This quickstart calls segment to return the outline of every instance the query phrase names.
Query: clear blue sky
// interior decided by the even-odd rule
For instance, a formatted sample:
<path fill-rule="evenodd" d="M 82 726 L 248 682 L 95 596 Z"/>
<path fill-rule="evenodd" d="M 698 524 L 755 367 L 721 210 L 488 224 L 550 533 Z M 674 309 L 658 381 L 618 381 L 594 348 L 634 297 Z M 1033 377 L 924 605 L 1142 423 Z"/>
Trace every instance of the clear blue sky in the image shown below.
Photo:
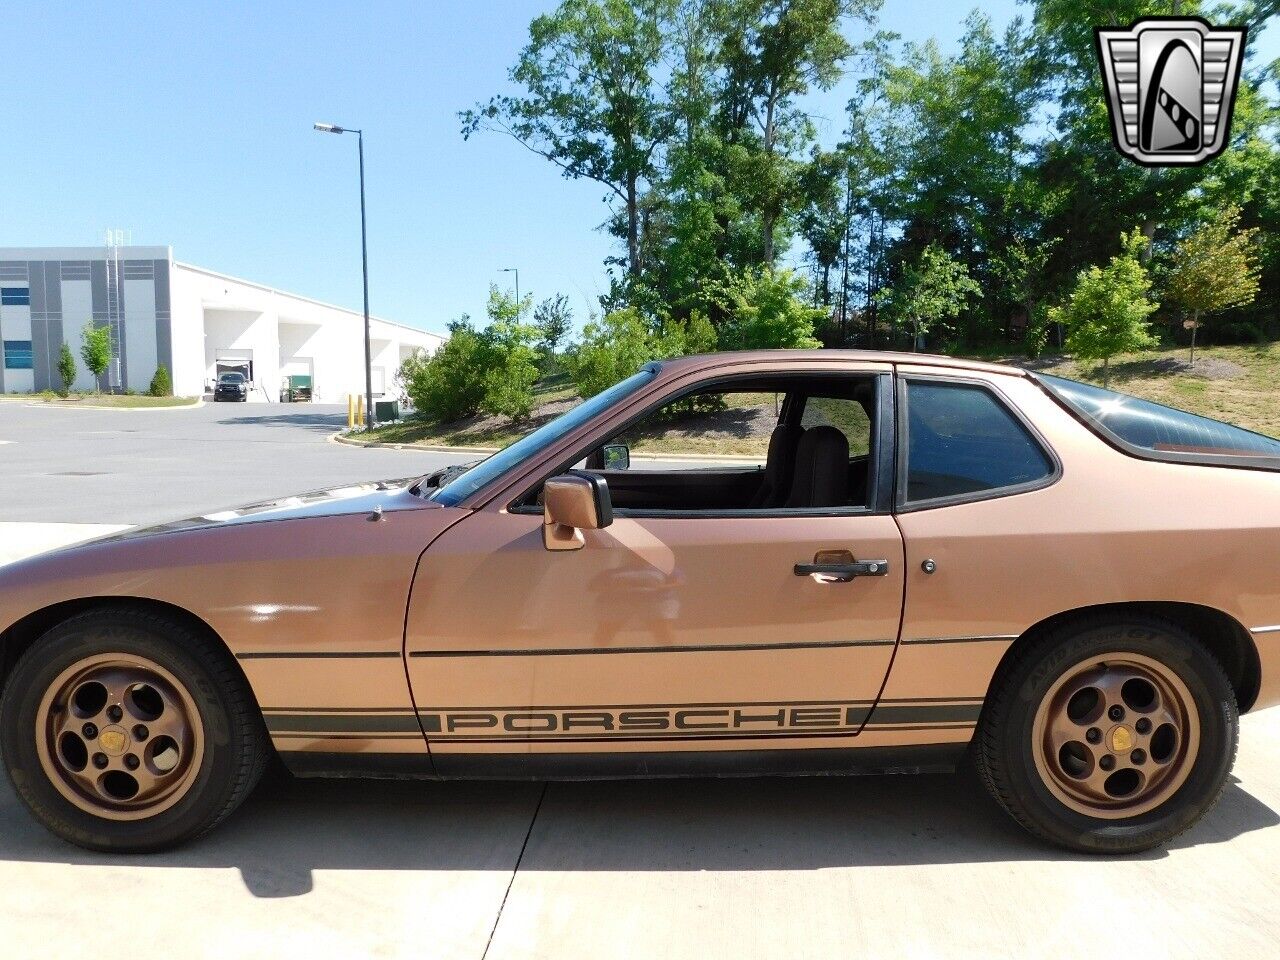
<path fill-rule="evenodd" d="M 602 259 L 616 248 L 597 228 L 607 214 L 599 185 L 563 180 L 551 165 L 495 133 L 461 140 L 457 111 L 506 88 L 506 72 L 526 38 L 527 23 L 554 0 L 437 0 L 414 2 L 205 3 L 54 4 L 10 0 L 6 22 L 22 28 L 7 32 L 0 62 L 6 146 L 0 154 L 0 245 L 91 245 L 110 227 L 129 230 L 134 244 L 172 244 L 178 259 L 358 309 L 360 302 L 356 139 L 314 133 L 311 122 L 323 120 L 366 129 L 372 309 L 378 315 L 438 331 L 462 311 L 481 318 L 489 282 L 510 282 L 497 268 L 519 266 L 522 292 L 568 294 L 580 324 L 606 286 Z M 933 35 L 948 49 L 960 35 L 963 5 L 942 0 L 887 0 L 881 25 L 917 41 Z M 1018 11 L 1013 0 L 979 4 L 1001 27 Z M 845 89 L 822 101 L 831 107 L 827 137 L 840 126 Z M 1273 29 L 1264 58 L 1280 56 Z"/>

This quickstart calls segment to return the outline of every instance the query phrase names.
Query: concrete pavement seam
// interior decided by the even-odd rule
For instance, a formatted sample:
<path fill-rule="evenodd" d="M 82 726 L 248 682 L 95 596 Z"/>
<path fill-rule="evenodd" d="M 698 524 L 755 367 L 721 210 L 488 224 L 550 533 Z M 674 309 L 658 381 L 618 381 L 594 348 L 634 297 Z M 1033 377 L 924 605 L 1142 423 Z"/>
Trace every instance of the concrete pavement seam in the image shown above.
<path fill-rule="evenodd" d="M 519 869 L 550 784 L 544 781 L 540 795 L 506 889 L 501 902 L 482 955 L 480 960 L 486 960 L 514 881 Z"/>

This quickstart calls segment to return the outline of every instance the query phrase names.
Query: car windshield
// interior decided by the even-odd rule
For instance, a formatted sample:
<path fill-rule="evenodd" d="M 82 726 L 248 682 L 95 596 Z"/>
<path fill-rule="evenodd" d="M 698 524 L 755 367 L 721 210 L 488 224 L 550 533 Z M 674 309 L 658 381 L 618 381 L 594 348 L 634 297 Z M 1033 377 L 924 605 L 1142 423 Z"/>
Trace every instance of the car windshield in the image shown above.
<path fill-rule="evenodd" d="M 594 396 L 534 431 L 454 477 L 450 478 L 432 494 L 431 499 L 449 506 L 456 505 L 516 464 L 540 452 L 598 414 L 637 390 L 654 378 L 655 370 L 646 369 Z"/>
<path fill-rule="evenodd" d="M 234 384 L 243 383 L 245 379 L 244 375 L 239 373 L 225 373 L 218 379 L 223 383 L 230 383 Z"/>
<path fill-rule="evenodd" d="M 1139 448 L 1157 455 L 1172 455 L 1169 459 L 1193 460 L 1197 457 L 1269 458 L 1280 464 L 1280 440 L 1215 420 L 1123 394 L 1059 377 L 1041 374 L 1039 378 L 1052 392 L 1101 432 L 1125 446 Z"/>

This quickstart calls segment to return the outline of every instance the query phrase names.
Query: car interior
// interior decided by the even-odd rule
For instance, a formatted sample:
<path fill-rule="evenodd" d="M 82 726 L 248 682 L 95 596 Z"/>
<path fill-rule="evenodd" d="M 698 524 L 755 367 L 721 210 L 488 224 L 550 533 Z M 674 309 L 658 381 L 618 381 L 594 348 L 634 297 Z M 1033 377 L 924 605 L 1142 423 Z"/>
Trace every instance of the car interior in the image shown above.
<path fill-rule="evenodd" d="M 608 441 L 595 447 L 576 467 L 599 474 L 607 481 L 612 505 L 618 512 L 725 511 L 867 507 L 870 469 L 868 451 L 875 449 L 875 411 L 877 383 L 875 377 L 806 377 L 755 379 L 685 395 L 640 418 Z M 706 456 L 713 449 L 720 455 L 714 458 Z"/>

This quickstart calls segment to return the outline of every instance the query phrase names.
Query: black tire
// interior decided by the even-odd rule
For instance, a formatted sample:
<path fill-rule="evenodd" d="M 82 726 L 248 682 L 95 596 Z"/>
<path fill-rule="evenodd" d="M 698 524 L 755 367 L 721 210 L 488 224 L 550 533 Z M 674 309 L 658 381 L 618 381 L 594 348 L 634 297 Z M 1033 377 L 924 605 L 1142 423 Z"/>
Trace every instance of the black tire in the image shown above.
<path fill-rule="evenodd" d="M 1077 852 L 1127 855 L 1163 845 L 1192 827 L 1217 803 L 1235 758 L 1239 724 L 1234 692 L 1221 665 L 1200 642 L 1179 626 L 1157 618 L 1137 615 L 1120 618 L 1112 616 L 1079 621 L 1036 637 L 1017 651 L 994 685 L 980 718 L 974 752 L 975 765 L 990 794 L 1018 824 L 1040 839 Z M 1191 694 L 1199 726 L 1200 744 L 1184 782 L 1154 809 L 1119 819 L 1088 816 L 1062 802 L 1046 785 L 1033 756 L 1033 718 L 1045 696 L 1060 677 L 1089 658 L 1118 650 L 1156 660 L 1179 678 Z"/>
<path fill-rule="evenodd" d="M 258 782 L 270 754 L 261 714 L 243 676 L 225 649 L 207 636 L 161 614 L 138 608 L 109 608 L 83 612 L 51 628 L 23 654 L 8 677 L 0 703 L 0 752 L 14 789 L 38 820 L 55 835 L 87 849 L 114 852 L 147 852 L 172 847 L 207 833 L 235 810 Z M 121 821 L 93 815 L 68 800 L 51 781 L 40 762 L 35 735 L 40 701 L 60 673 L 85 658 L 104 653 L 134 654 L 154 661 L 182 681 L 200 712 L 204 754 L 186 793 L 167 809 L 144 819 Z"/>

